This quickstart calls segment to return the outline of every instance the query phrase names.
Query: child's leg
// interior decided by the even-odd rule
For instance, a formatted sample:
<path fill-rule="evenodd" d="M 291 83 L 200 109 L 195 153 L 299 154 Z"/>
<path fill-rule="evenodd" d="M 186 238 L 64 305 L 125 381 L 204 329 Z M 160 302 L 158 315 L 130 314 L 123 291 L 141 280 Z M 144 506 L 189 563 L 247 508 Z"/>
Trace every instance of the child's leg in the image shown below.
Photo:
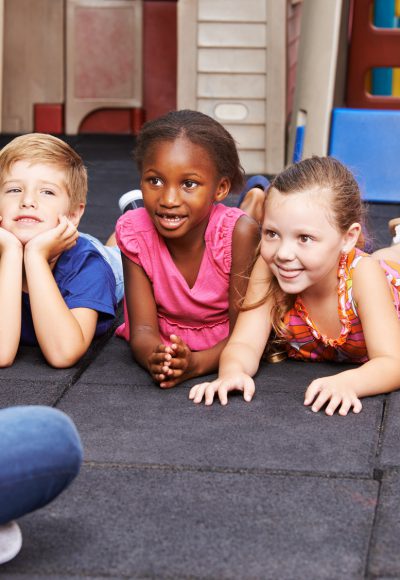
<path fill-rule="evenodd" d="M 116 241 L 115 233 L 112 233 L 104 246 L 96 237 L 80 232 L 80 236 L 85 238 L 91 242 L 111 267 L 116 281 L 116 298 L 118 303 L 121 301 L 124 295 L 124 284 L 121 254 Z M 131 190 L 122 195 L 119 200 L 119 207 L 122 214 L 129 210 L 133 210 L 143 206 L 143 198 L 141 190 Z"/>
<path fill-rule="evenodd" d="M 11 521 L 30 512 L 45 506 L 62 492 L 78 474 L 82 459 L 82 448 L 78 432 L 69 417 L 62 412 L 49 407 L 35 406 L 13 407 L 0 410 L 0 563 L 9 560 L 18 553 L 22 543 L 22 539 L 18 526 Z"/>
<path fill-rule="evenodd" d="M 123 271 L 121 253 L 116 244 L 115 238 L 115 234 L 112 234 L 105 245 L 99 240 L 90 234 L 78 232 L 80 236 L 85 238 L 92 243 L 110 266 L 114 274 L 116 285 L 116 298 L 117 302 L 121 301 L 124 295 L 124 288 Z"/>
<path fill-rule="evenodd" d="M 392 236 L 392 246 L 375 251 L 372 255 L 375 259 L 395 262 L 400 264 L 400 218 L 396 218 L 389 221 L 388 226 Z"/>
<path fill-rule="evenodd" d="M 244 189 L 239 197 L 238 206 L 249 215 L 255 219 L 259 223 L 261 223 L 265 198 L 265 191 L 268 187 L 270 182 L 267 178 L 261 175 L 257 175 L 248 179 Z"/>

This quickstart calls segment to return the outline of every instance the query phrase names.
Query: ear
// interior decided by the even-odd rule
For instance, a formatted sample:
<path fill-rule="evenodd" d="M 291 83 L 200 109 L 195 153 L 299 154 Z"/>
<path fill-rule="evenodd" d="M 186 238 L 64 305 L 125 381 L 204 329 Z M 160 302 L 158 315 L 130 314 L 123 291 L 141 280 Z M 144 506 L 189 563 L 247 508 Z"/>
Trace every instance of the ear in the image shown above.
<path fill-rule="evenodd" d="M 83 203 L 79 203 L 74 209 L 70 209 L 69 213 L 68 218 L 77 228 L 78 226 L 81 218 L 83 214 L 85 208 L 85 204 Z"/>
<path fill-rule="evenodd" d="M 225 177 L 223 177 L 219 182 L 216 190 L 215 197 L 215 201 L 219 202 L 226 198 L 231 188 L 231 183 L 229 178 Z"/>
<path fill-rule="evenodd" d="M 344 233 L 343 240 L 344 243 L 342 248 L 342 252 L 349 253 L 356 245 L 361 233 L 361 225 L 356 222 L 350 226 L 345 234 Z"/>

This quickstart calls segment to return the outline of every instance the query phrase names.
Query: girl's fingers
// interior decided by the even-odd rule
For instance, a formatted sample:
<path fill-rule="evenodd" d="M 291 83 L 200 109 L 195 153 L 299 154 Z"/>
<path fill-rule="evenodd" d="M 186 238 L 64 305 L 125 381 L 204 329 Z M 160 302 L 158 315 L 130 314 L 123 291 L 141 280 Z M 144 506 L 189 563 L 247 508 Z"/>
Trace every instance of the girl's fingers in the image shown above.
<path fill-rule="evenodd" d="M 320 391 L 322 387 L 322 386 L 318 380 L 315 380 L 310 384 L 305 393 L 304 404 L 305 405 L 311 405 L 317 395 Z"/>
<path fill-rule="evenodd" d="M 247 381 L 245 384 L 243 393 L 243 397 L 246 402 L 250 402 L 252 399 L 254 395 L 255 391 L 255 386 L 254 381 Z"/>
<path fill-rule="evenodd" d="M 220 393 L 221 387 L 222 386 L 217 387 L 219 386 L 215 382 L 209 383 L 205 391 L 205 405 L 209 406 L 212 405 L 212 404 L 214 400 L 214 396 L 216 392 Z"/>
<path fill-rule="evenodd" d="M 342 416 L 346 416 L 348 413 L 353 403 L 351 399 L 349 398 L 347 398 L 342 401 L 342 404 L 338 412 L 338 414 Z"/>
<path fill-rule="evenodd" d="M 199 403 L 202 401 L 205 391 L 207 387 L 210 383 L 202 383 L 191 388 L 189 395 L 189 399 L 193 400 L 194 403 Z"/>
<path fill-rule="evenodd" d="M 319 393 L 311 408 L 313 412 L 318 412 L 321 408 L 328 400 L 331 396 L 331 394 L 325 390 L 320 392 Z"/>
<path fill-rule="evenodd" d="M 355 398 L 355 400 L 353 402 L 353 413 L 360 413 L 362 409 L 362 405 L 361 401 L 357 398 Z"/>
<path fill-rule="evenodd" d="M 325 413 L 330 416 L 334 414 L 335 411 L 338 407 L 342 401 L 341 397 L 337 395 L 330 395 L 330 401 L 326 408 Z"/>
<path fill-rule="evenodd" d="M 219 387 L 218 391 L 218 395 L 220 403 L 223 406 L 227 405 L 228 401 L 228 391 L 227 386 L 223 385 Z M 214 396 L 214 393 L 213 393 L 209 395 L 209 401 L 211 402 L 207 402 L 207 395 L 206 397 L 205 404 L 212 404 Z"/>

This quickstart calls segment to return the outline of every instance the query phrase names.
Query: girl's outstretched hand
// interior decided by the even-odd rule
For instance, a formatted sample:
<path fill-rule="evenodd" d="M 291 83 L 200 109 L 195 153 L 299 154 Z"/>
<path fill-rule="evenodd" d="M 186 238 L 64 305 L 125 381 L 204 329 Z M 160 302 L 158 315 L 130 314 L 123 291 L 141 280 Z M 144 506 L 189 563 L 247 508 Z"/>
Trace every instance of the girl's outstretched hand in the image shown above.
<path fill-rule="evenodd" d="M 253 379 L 248 375 L 244 373 L 238 373 L 231 377 L 217 379 L 211 382 L 207 382 L 196 385 L 192 387 L 189 393 L 189 399 L 193 400 L 194 403 L 200 403 L 204 397 L 205 405 L 211 405 L 213 402 L 215 394 L 218 394 L 221 405 L 226 405 L 228 401 L 228 392 L 236 390 L 243 392 L 243 397 L 245 401 L 250 402 L 255 392 L 255 385 Z"/>
<path fill-rule="evenodd" d="M 328 377 L 317 379 L 312 382 L 307 389 L 305 394 L 304 405 L 311 405 L 312 412 L 318 412 L 323 405 L 327 404 L 325 411 L 326 415 L 333 415 L 338 408 L 338 415 L 346 416 L 350 409 L 353 408 L 353 413 L 359 413 L 362 409 L 362 405 L 354 389 L 348 384 L 340 384 L 340 377 L 337 375 Z"/>

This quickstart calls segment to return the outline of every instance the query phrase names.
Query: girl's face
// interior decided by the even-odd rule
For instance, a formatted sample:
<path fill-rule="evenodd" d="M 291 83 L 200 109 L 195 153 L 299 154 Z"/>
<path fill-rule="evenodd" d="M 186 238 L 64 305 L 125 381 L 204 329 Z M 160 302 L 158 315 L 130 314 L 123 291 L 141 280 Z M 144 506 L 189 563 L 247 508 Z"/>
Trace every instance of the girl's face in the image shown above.
<path fill-rule="evenodd" d="M 144 204 L 160 235 L 169 239 L 176 239 L 186 235 L 198 233 L 202 236 L 206 228 L 208 220 L 214 201 L 220 201 L 225 198 L 229 191 L 230 185 L 229 179 L 218 176 L 216 167 L 208 152 L 201 146 L 193 143 L 185 138 L 178 138 L 173 141 L 161 141 L 153 145 L 143 159 L 141 186 L 143 194 Z"/>
<path fill-rule="evenodd" d="M 345 234 L 338 231 L 329 212 L 327 196 L 329 192 L 314 189 L 306 192 L 283 194 L 272 188 L 267 195 L 262 233 L 261 254 L 276 278 L 282 290 L 289 294 L 300 294 L 304 296 L 311 291 L 323 294 L 332 292 L 337 286 L 337 269 L 341 253 L 350 251 L 354 246 L 359 236 L 359 224 L 353 224 Z M 325 199 L 321 202 L 323 195 Z"/>

